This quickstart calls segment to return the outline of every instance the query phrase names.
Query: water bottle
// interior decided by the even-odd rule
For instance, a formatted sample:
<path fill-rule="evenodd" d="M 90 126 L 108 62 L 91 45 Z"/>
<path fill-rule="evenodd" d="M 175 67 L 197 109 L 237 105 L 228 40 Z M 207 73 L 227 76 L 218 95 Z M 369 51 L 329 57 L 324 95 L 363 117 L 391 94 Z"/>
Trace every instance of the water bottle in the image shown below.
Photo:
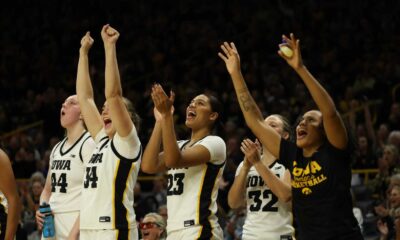
<path fill-rule="evenodd" d="M 54 215 L 53 217 L 49 203 L 44 202 L 40 205 L 39 212 L 45 215 L 44 220 L 44 222 L 42 232 L 44 238 L 50 238 L 55 236 Z"/>

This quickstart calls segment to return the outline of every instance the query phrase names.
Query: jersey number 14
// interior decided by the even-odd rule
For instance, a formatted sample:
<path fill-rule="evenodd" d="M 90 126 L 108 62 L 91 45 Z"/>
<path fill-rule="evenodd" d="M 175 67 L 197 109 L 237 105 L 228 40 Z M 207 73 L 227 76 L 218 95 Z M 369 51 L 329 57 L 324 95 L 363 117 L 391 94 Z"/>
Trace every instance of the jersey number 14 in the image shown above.
<path fill-rule="evenodd" d="M 87 167 L 86 169 L 86 173 L 84 183 L 84 188 L 89 188 L 90 185 L 90 188 L 97 188 L 97 183 L 98 179 L 97 174 L 97 167 L 95 166 L 91 167 Z"/>

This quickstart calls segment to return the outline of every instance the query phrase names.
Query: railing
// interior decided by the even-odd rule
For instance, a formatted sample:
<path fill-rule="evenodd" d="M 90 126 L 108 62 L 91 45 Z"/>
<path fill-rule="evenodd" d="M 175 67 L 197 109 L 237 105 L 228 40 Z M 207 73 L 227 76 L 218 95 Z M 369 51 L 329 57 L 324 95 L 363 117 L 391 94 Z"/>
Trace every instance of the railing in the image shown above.
<path fill-rule="evenodd" d="M 353 169 L 352 172 L 352 174 L 358 174 L 363 175 L 363 179 L 364 184 L 368 182 L 370 179 L 374 178 L 377 173 L 378 173 L 378 169 Z M 138 176 L 138 181 L 151 181 L 159 179 L 161 179 L 165 176 L 160 175 L 157 175 L 153 176 Z M 27 182 L 30 180 L 28 179 L 17 179 L 18 182 Z"/>
<path fill-rule="evenodd" d="M 364 179 L 363 182 L 365 185 L 370 179 L 376 177 L 374 176 L 378 173 L 378 169 L 353 169 L 352 172 L 353 174 L 357 174 L 364 175 Z"/>
<path fill-rule="evenodd" d="M 22 126 L 12 131 L 5 133 L 1 135 L 0 136 L 0 140 L 2 140 L 8 138 L 21 132 L 23 132 L 36 127 L 42 127 L 43 125 L 43 120 L 41 120 L 36 122 Z"/>

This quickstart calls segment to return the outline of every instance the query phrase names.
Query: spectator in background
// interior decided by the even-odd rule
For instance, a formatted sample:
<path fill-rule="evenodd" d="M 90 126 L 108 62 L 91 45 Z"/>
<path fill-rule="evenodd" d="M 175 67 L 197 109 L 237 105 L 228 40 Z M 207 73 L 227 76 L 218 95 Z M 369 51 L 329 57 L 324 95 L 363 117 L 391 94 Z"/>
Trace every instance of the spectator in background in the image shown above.
<path fill-rule="evenodd" d="M 400 211 L 400 185 L 394 185 L 390 191 L 388 206 L 386 207 L 383 205 L 379 205 L 375 207 L 375 211 L 379 218 L 377 225 L 378 228 L 381 233 L 381 237 L 380 240 L 392 239 L 396 234 L 395 223 L 396 219 L 399 215 Z"/>
<path fill-rule="evenodd" d="M 246 215 L 246 207 L 242 206 L 242 207 L 234 209 L 230 212 L 229 220 L 228 220 L 226 225 L 224 229 L 224 240 L 238 240 L 242 239 L 243 230 L 243 226 L 245 221 Z"/>
<path fill-rule="evenodd" d="M 352 167 L 355 169 L 363 169 L 376 168 L 377 164 L 376 163 L 376 158 L 374 154 L 373 147 L 366 136 L 359 136 L 358 139 L 358 146 L 356 152 L 356 158 L 355 162 Z"/>
<path fill-rule="evenodd" d="M 376 139 L 375 154 L 378 156 L 382 154 L 384 146 L 387 145 L 388 138 L 389 134 L 389 128 L 387 124 L 386 123 L 381 123 L 376 131 Z"/>
<path fill-rule="evenodd" d="M 159 206 L 158 210 L 158 214 L 161 215 L 164 219 L 166 223 L 168 219 L 168 212 L 167 205 L 162 205 L 160 206 Z"/>
<path fill-rule="evenodd" d="M 390 112 L 388 119 L 391 131 L 392 130 L 400 130 L 400 103 L 396 102 L 391 103 Z"/>
<path fill-rule="evenodd" d="M 165 240 L 167 235 L 166 232 L 166 222 L 164 218 L 160 215 L 156 213 L 152 212 L 147 214 L 146 214 L 143 219 L 140 223 L 139 225 L 140 231 L 142 237 L 141 240 Z"/>
<path fill-rule="evenodd" d="M 372 193 L 376 194 L 380 199 L 384 198 L 386 194 L 386 192 L 388 185 L 388 179 L 390 178 L 389 171 L 389 166 L 386 160 L 379 158 L 378 161 L 378 172 L 373 179 L 369 180 L 367 184 L 368 188 L 370 188 Z"/>
<path fill-rule="evenodd" d="M 136 221 L 139 222 L 143 219 L 146 213 L 155 211 L 158 209 L 159 205 L 157 200 L 155 196 L 151 191 L 150 194 L 145 194 L 145 192 L 143 192 L 141 188 L 141 183 L 137 182 L 134 187 L 134 200 L 135 198 L 134 206 L 136 218 Z"/>
<path fill-rule="evenodd" d="M 392 145 L 396 146 L 397 150 L 400 151 L 400 130 L 394 130 L 389 133 L 388 140 L 388 144 L 392 144 Z"/>
<path fill-rule="evenodd" d="M 36 170 L 36 164 L 40 159 L 40 154 L 33 144 L 31 137 L 26 134 L 21 134 L 19 139 L 20 141 L 19 149 L 18 150 L 15 154 L 15 158 L 14 169 L 15 170 L 17 174 L 16 175 L 17 178 L 29 178 Z"/>
<path fill-rule="evenodd" d="M 152 194 L 155 198 L 157 200 L 158 206 L 165 205 L 167 200 L 167 192 L 166 187 L 167 185 L 166 176 L 163 175 L 165 174 L 157 174 L 154 180 L 153 181 L 153 185 Z"/>
<path fill-rule="evenodd" d="M 400 166 L 399 149 L 394 145 L 389 144 L 384 147 L 383 152 L 382 159 L 387 162 L 388 166 L 389 175 L 391 176 L 395 174 L 400 173 Z"/>
<path fill-rule="evenodd" d="M 42 173 L 36 172 L 32 174 L 29 180 L 29 184 L 26 190 L 21 189 L 22 191 L 22 201 L 23 205 L 22 218 L 22 224 L 24 229 L 28 235 L 32 233 L 36 228 L 35 219 L 35 212 L 39 209 L 40 201 L 40 197 L 44 187 L 45 183 L 45 178 Z"/>

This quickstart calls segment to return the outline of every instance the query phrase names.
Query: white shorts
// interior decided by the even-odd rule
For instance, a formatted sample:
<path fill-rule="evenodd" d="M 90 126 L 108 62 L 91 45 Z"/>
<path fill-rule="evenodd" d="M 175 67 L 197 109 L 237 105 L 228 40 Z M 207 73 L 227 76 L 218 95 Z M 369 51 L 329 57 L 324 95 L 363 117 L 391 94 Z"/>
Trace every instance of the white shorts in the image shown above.
<path fill-rule="evenodd" d="M 197 240 L 195 239 L 203 240 L 207 239 L 208 240 L 223 240 L 223 232 L 221 228 L 219 226 L 211 229 L 211 238 L 209 237 L 204 237 L 200 238 L 200 237 L 203 232 L 203 234 L 206 232 L 202 231 L 202 226 L 191 226 L 193 227 L 188 227 L 183 229 L 175 230 L 168 232 L 167 236 L 167 240 Z"/>
<path fill-rule="evenodd" d="M 97 230 L 81 229 L 83 230 L 80 230 L 80 240 L 137 240 L 139 239 L 138 234 L 138 230 L 136 229 L 122 230 L 113 229 Z"/>
<path fill-rule="evenodd" d="M 79 215 L 79 211 L 72 211 L 74 212 L 56 213 L 54 215 L 55 235 L 57 237 L 53 238 L 45 238 L 44 239 L 43 234 L 41 239 L 44 240 L 49 240 L 53 239 L 60 240 L 65 240 L 67 239 L 72 228 Z"/>

